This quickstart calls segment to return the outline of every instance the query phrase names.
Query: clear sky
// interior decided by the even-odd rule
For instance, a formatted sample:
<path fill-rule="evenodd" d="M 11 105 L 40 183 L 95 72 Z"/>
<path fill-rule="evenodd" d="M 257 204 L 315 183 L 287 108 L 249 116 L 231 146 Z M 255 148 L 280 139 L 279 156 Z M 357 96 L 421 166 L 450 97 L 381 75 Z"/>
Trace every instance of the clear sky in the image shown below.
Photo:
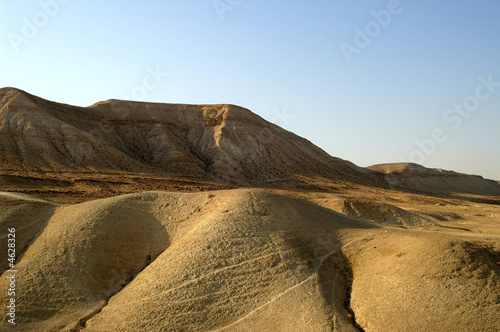
<path fill-rule="evenodd" d="M 386 162 L 413 161 L 428 166 L 454 170 L 500 180 L 500 0 L 465 1 L 397 0 L 348 1 L 330 0 L 302 1 L 212 0 L 83 1 L 79 0 L 0 1 L 0 87 L 13 86 L 47 99 L 75 105 L 87 106 L 99 101 L 113 98 L 160 102 L 197 104 L 230 103 L 245 107 L 273 122 L 308 139 L 332 155 L 365 166 Z"/>

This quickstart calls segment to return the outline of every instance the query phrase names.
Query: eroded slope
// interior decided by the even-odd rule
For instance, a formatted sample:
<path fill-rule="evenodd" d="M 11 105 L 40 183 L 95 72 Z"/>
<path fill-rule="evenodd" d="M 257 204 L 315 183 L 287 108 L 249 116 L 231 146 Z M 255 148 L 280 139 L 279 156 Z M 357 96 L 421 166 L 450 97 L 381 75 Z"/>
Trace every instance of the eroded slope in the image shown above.
<path fill-rule="evenodd" d="M 188 105 L 132 102 L 116 100 L 108 100 L 85 108 L 61 104 L 45 100 L 13 88 L 0 89 L 0 156 L 3 162 L 0 166 L 1 173 L 10 175 L 71 174 L 96 172 L 100 174 L 126 172 L 138 174 L 173 175 L 191 178 L 222 181 L 246 186 L 252 183 L 263 183 L 296 186 L 310 185 L 319 178 L 324 182 L 353 182 L 382 186 L 382 178 L 371 171 L 358 167 L 351 163 L 331 156 L 310 142 L 267 121 L 248 110 L 234 105 Z"/>
<path fill-rule="evenodd" d="M 367 331 L 456 330 L 457 323 L 469 330 L 493 331 L 498 324 L 499 269 L 495 261 L 499 251 L 497 237 L 472 234 L 457 235 L 412 229 L 408 230 L 378 225 L 349 217 L 301 200 L 257 190 L 229 190 L 215 192 L 188 194 L 157 192 L 134 194 L 70 205 L 55 206 L 49 220 L 38 227 L 39 231 L 17 264 L 18 306 L 16 329 L 20 331 L 82 330 L 95 331 L 164 330 L 279 331 L 356 331 L 360 327 Z M 28 234 L 24 226 L 32 221 L 12 212 L 1 221 L 5 225 L 16 224 L 19 239 Z M 42 204 L 47 203 L 2 194 L 1 208 Z M 2 276 L 0 288 L 3 303 L 6 299 L 6 277 Z"/>

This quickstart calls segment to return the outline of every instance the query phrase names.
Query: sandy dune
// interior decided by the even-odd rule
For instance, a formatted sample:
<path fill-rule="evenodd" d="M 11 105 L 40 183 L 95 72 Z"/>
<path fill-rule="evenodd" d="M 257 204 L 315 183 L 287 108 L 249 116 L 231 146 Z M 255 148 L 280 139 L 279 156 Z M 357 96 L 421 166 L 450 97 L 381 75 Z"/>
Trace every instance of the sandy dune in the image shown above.
<path fill-rule="evenodd" d="M 342 214 L 379 223 L 390 225 L 417 226 L 428 226 L 432 225 L 431 218 L 425 217 L 405 210 L 393 205 L 366 199 L 334 197 L 333 199 L 327 200 L 312 200 L 317 203 L 317 204 L 338 212 Z"/>
<path fill-rule="evenodd" d="M 342 215 L 309 202 L 258 190 L 230 190 L 189 194 L 160 192 L 134 194 L 70 205 L 57 205 L 27 197 L 5 194 L 0 195 L 0 206 L 5 213 L 1 225 L 17 225 L 19 238 L 30 237 L 33 241 L 24 249 L 18 265 L 19 305 L 17 331 L 40 331 L 81 329 L 90 331 L 175 330 L 208 331 L 356 331 L 360 325 L 365 331 L 443 331 L 466 330 L 494 331 L 500 323 L 498 308 L 500 267 L 496 264 L 500 250 L 498 236 L 451 232 L 436 232 L 423 228 L 400 229 Z M 21 208 L 34 211 L 31 219 L 15 213 Z M 0 296 L 5 297 L 6 279 L 2 277 Z"/>

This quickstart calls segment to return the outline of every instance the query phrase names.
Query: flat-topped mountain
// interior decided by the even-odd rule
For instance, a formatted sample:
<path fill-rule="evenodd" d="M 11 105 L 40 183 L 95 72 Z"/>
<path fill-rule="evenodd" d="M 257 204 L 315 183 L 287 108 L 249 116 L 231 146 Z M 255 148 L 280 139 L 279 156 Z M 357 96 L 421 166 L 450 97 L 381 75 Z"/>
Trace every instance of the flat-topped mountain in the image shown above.
<path fill-rule="evenodd" d="M 485 179 L 481 176 L 464 174 L 446 170 L 429 168 L 413 163 L 390 163 L 371 166 L 366 168 L 384 174 L 386 182 L 395 188 L 408 189 L 418 191 L 436 193 L 451 193 L 453 192 L 488 195 L 500 195 L 500 184 L 496 181 Z"/>
<path fill-rule="evenodd" d="M 13 88 L 0 89 L 0 154 L 2 161 L 0 171 L 37 172 L 97 172 L 102 173 L 122 171 L 135 173 L 168 174 L 185 177 L 224 181 L 240 185 L 259 183 L 285 183 L 293 185 L 301 185 L 324 181 L 361 183 L 369 185 L 382 185 L 382 178 L 371 171 L 358 167 L 347 161 L 331 156 L 310 142 L 267 121 L 248 110 L 234 105 L 191 105 L 148 103 L 112 100 L 97 103 L 89 107 L 79 107 L 52 102 Z"/>

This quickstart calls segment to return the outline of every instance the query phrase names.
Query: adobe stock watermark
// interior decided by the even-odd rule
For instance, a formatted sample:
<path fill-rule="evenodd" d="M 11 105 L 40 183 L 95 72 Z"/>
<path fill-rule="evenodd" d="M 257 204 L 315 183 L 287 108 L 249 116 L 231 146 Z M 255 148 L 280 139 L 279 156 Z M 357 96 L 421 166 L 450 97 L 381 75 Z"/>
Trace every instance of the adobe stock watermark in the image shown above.
<path fill-rule="evenodd" d="M 17 286 L 16 279 L 17 269 L 15 268 L 16 250 L 16 228 L 8 228 L 8 246 L 7 250 L 8 264 L 8 269 L 6 272 L 6 278 L 8 281 L 9 287 L 7 293 L 8 298 L 6 308 L 7 306 L 7 319 L 10 324 L 15 325 L 16 323 L 16 296 Z"/>
<path fill-rule="evenodd" d="M 142 84 L 139 84 L 133 87 L 128 94 L 126 93 L 122 94 L 121 97 L 122 99 L 127 100 L 138 101 L 147 97 L 148 93 L 154 90 L 160 86 L 168 76 L 168 73 L 163 71 L 158 65 L 154 68 L 149 65 L 146 69 L 146 73 L 142 80 Z"/>
<path fill-rule="evenodd" d="M 273 116 L 270 120 L 270 122 L 280 127 L 287 126 L 292 122 L 290 121 L 296 119 L 297 115 L 289 112 L 288 113 L 287 106 L 284 106 L 281 110 L 273 109 Z M 259 137 L 261 144 L 265 145 L 273 141 L 275 135 L 273 134 L 274 130 L 269 127 L 264 127 L 259 130 Z"/>
<path fill-rule="evenodd" d="M 434 154 L 439 144 L 442 144 L 448 140 L 448 133 L 450 129 L 455 131 L 460 129 L 465 119 L 469 119 L 472 114 L 478 110 L 481 104 L 492 96 L 500 86 L 500 82 L 494 80 L 492 74 L 486 78 L 482 76 L 478 77 L 479 84 L 476 87 L 473 93 L 463 99 L 462 103 L 454 103 L 454 105 L 443 113 L 443 120 L 445 124 L 449 125 L 448 131 L 440 127 L 434 128 L 429 137 L 422 140 L 414 140 L 416 147 L 409 155 L 407 159 L 401 156 L 398 158 L 402 162 L 410 161 L 411 163 L 423 164 L 427 158 Z"/>
<path fill-rule="evenodd" d="M 111 112 L 112 110 L 111 120 L 105 120 L 99 123 L 98 127 L 89 131 L 89 134 L 98 140 L 92 144 L 90 141 L 80 142 L 76 145 L 76 149 L 72 149 L 72 153 L 74 160 L 77 165 L 83 165 L 87 159 L 88 156 L 94 152 L 94 146 L 102 145 L 105 141 L 105 137 L 117 129 L 117 127 L 113 120 L 124 121 L 129 117 L 131 110 L 139 106 L 138 104 L 130 103 L 117 103 L 113 102 L 111 105 Z M 156 89 L 166 80 L 168 73 L 164 71 L 157 65 L 156 67 L 148 66 L 140 83 L 131 88 L 129 92 L 121 94 L 121 99 L 128 101 L 140 101 L 145 99 L 149 93 Z"/>
<path fill-rule="evenodd" d="M 355 34 L 352 43 L 342 42 L 339 46 L 347 62 L 351 64 L 353 55 L 359 55 L 363 49 L 367 48 L 375 38 L 379 36 L 383 30 L 389 26 L 394 16 L 398 15 L 403 11 L 403 7 L 399 0 L 390 0 L 387 4 L 386 8 L 378 11 L 373 10 L 369 13 L 373 19 L 366 23 L 363 28 L 356 26 L 354 29 Z"/>
<path fill-rule="evenodd" d="M 277 124 L 275 125 L 283 126 L 287 126 L 292 122 L 290 121 L 296 119 L 297 115 L 288 112 L 287 107 L 288 106 L 283 106 L 282 110 L 274 109 L 273 112 L 274 116 L 270 119 L 270 122 Z"/>
<path fill-rule="evenodd" d="M 49 24 L 50 21 L 59 14 L 62 6 L 68 4 L 72 0 L 41 0 L 38 2 L 40 9 L 34 13 L 31 17 L 22 17 L 22 26 L 20 32 L 20 33 L 9 32 L 7 36 L 11 45 L 14 49 L 16 53 L 19 53 L 21 46 L 27 44 L 38 35 L 39 31 Z"/>
<path fill-rule="evenodd" d="M 219 17 L 221 21 L 224 21 L 226 13 L 234 11 L 235 8 L 241 5 L 244 1 L 245 0 L 215 0 L 217 1 L 213 1 L 213 6 Z"/>

